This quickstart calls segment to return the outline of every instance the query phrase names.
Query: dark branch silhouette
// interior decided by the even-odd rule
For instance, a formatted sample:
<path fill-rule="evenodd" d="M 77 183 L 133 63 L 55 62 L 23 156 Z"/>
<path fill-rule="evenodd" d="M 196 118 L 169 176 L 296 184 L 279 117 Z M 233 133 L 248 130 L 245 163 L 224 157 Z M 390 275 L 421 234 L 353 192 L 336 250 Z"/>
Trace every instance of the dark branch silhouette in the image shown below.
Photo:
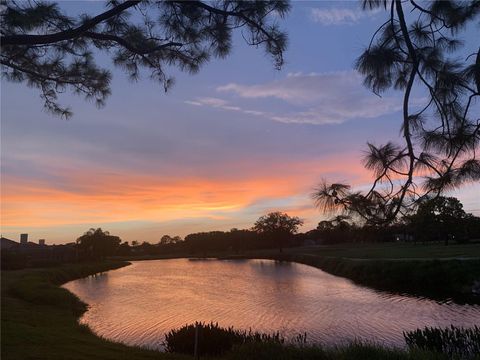
<path fill-rule="evenodd" d="M 165 69 L 171 66 L 193 73 L 212 57 L 225 57 L 230 53 L 232 45 L 232 32 L 239 28 L 248 36 L 248 44 L 257 46 L 261 45 L 274 61 L 275 67 L 280 68 L 283 64 L 283 55 L 287 41 L 286 34 L 280 30 L 276 22 L 279 17 L 272 15 L 273 11 L 282 17 L 290 10 L 288 0 L 256 1 L 220 1 L 210 4 L 199 1 L 113 1 L 107 2 L 108 9 L 94 17 L 83 15 L 73 18 L 66 15 L 57 4 L 39 1 L 13 2 L 3 2 L 0 14 L 2 19 L 1 32 L 1 55 L 2 75 L 9 81 L 22 82 L 39 89 L 46 109 L 51 112 L 66 117 L 71 116 L 71 110 L 58 104 L 58 94 L 68 89 L 96 102 L 101 107 L 110 93 L 110 72 L 97 66 L 94 59 L 97 52 L 103 51 L 112 57 L 113 63 L 124 70 L 132 80 L 137 80 L 144 70 L 154 80 L 159 81 L 166 91 L 173 83 L 173 79 L 167 75 Z"/>
<path fill-rule="evenodd" d="M 100 23 L 117 15 L 129 8 L 135 6 L 141 2 L 139 1 L 126 1 L 122 4 L 114 5 L 113 8 L 89 20 L 85 21 L 82 25 L 75 28 L 46 35 L 8 35 L 2 36 L 1 43 L 2 46 L 9 45 L 34 45 L 49 44 L 72 39 L 80 36 Z"/>
<path fill-rule="evenodd" d="M 316 205 L 327 211 L 343 211 L 358 216 L 368 223 L 377 224 L 388 223 L 412 211 L 425 199 L 439 197 L 443 192 L 480 179 L 480 162 L 476 157 L 480 136 L 480 123 L 477 100 L 480 95 L 480 49 L 470 55 L 463 64 L 454 58 L 462 44 L 460 33 L 474 20 L 478 20 L 480 12 L 480 2 L 434 1 L 421 6 L 414 1 L 394 1 L 364 0 L 364 9 L 384 8 L 389 15 L 387 20 L 376 30 L 368 47 L 357 60 L 356 68 L 364 77 L 364 84 L 376 94 L 392 89 L 401 90 L 403 94 L 402 117 L 402 133 L 404 145 L 397 145 L 389 142 L 381 146 L 370 145 L 365 160 L 366 168 L 373 171 L 375 176 L 372 187 L 367 192 L 353 192 L 348 185 L 323 182 L 313 193 Z M 412 91 L 428 94 L 426 103 L 420 107 L 412 99 Z M 408 7 L 412 15 L 406 19 L 403 7 Z"/>

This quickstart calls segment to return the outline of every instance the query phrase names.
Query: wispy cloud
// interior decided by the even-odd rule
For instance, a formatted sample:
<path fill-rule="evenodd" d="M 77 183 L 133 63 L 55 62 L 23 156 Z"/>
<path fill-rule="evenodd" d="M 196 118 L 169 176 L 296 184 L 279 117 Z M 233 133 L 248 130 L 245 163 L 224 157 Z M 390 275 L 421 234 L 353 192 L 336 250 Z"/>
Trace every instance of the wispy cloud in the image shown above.
<path fill-rule="evenodd" d="M 253 115 L 258 116 L 269 117 L 269 115 L 262 111 L 252 110 L 248 109 L 244 109 L 238 106 L 229 105 L 229 102 L 223 99 L 211 97 L 199 97 L 192 100 L 188 100 L 184 101 L 184 103 L 195 106 L 205 106 L 224 110 L 231 111 L 241 112 L 248 115 Z"/>
<path fill-rule="evenodd" d="M 290 73 L 286 78 L 268 83 L 248 85 L 235 83 L 226 84 L 217 88 L 219 93 L 232 93 L 242 98 L 253 100 L 271 98 L 281 100 L 290 105 L 293 110 L 280 113 L 266 112 L 258 112 L 261 116 L 284 123 L 329 124 L 338 124 L 356 118 L 374 118 L 397 111 L 401 109 L 401 102 L 399 98 L 386 96 L 382 98 L 377 97 L 363 87 L 361 75 L 354 71 L 340 71 L 342 72 L 319 73 Z M 251 109 L 249 113 L 255 114 Z"/>
<path fill-rule="evenodd" d="M 235 111 L 243 111 L 240 107 L 228 105 L 227 101 L 219 98 L 209 97 L 199 97 L 194 100 L 190 101 L 190 100 L 185 101 L 185 103 L 196 106 L 208 106 L 221 109 Z"/>
<path fill-rule="evenodd" d="M 357 8 L 312 8 L 310 11 L 310 17 L 314 22 L 319 23 L 326 26 L 335 25 L 350 25 L 358 23 L 362 19 L 375 15 L 379 10 L 367 11 L 363 11 Z"/>

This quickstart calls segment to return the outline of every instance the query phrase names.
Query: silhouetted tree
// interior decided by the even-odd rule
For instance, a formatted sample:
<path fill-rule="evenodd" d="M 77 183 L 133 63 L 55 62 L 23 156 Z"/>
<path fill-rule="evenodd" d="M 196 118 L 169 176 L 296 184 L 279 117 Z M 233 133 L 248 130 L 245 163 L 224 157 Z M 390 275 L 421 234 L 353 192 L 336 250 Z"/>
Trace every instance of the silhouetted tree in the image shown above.
<path fill-rule="evenodd" d="M 127 241 L 122 243 L 117 247 L 116 254 L 119 255 L 129 255 L 131 252 L 131 247 L 130 247 L 128 242 Z"/>
<path fill-rule="evenodd" d="M 413 0 L 363 0 L 364 7 L 372 9 L 384 6 L 388 18 L 374 34 L 369 45 L 357 60 L 356 68 L 364 77 L 364 84 L 378 95 L 390 89 L 403 91 L 402 120 L 401 132 L 404 144 L 388 143 L 379 146 L 369 143 L 365 163 L 366 168 L 374 172 L 375 179 L 371 188 L 367 192 L 353 191 L 349 185 L 322 182 L 313 195 L 317 206 L 327 211 L 338 210 L 358 215 L 366 221 L 375 224 L 388 223 L 414 209 L 426 198 L 440 196 L 443 191 L 461 186 L 464 182 L 480 180 L 480 162 L 475 155 L 480 139 L 480 122 L 477 105 L 480 92 L 480 49 L 476 43 L 464 62 L 456 60 L 463 45 L 460 36 L 465 28 L 479 19 L 480 1 L 428 1 L 420 4 Z M 424 103 L 419 104 L 420 97 L 415 94 L 426 95 Z"/>
<path fill-rule="evenodd" d="M 316 230 L 317 236 L 321 239 L 323 243 L 327 244 L 347 242 L 352 242 L 357 240 L 358 234 L 358 228 L 353 224 L 348 221 L 351 220 L 349 216 L 339 215 L 329 220 L 324 220 L 318 223 Z"/>
<path fill-rule="evenodd" d="M 143 241 L 142 244 L 137 246 L 137 250 L 138 250 L 142 253 L 147 254 L 151 254 L 155 253 L 156 248 L 155 245 L 152 244 L 146 241 Z"/>
<path fill-rule="evenodd" d="M 115 254 L 118 247 L 122 240 L 117 236 L 110 235 L 108 231 L 104 231 L 100 228 L 95 229 L 91 228 L 89 230 L 76 240 L 76 244 L 79 251 L 85 258 L 92 259 L 103 259 L 107 256 Z"/>
<path fill-rule="evenodd" d="M 173 238 L 171 236 L 167 235 L 163 235 L 160 240 L 159 244 L 161 245 L 172 244 L 173 242 Z"/>
<path fill-rule="evenodd" d="M 232 247 L 232 240 L 228 232 L 218 231 L 212 231 L 208 232 L 203 232 L 190 234 L 185 237 L 185 244 L 190 252 L 203 252 L 205 255 L 207 251 L 227 250 Z"/>
<path fill-rule="evenodd" d="M 175 244 L 180 242 L 183 241 L 181 237 L 179 236 L 172 237 L 168 235 L 163 235 L 159 243 L 160 245 Z"/>
<path fill-rule="evenodd" d="M 177 244 L 183 241 L 183 240 L 180 236 L 176 235 L 178 236 L 174 236 L 173 239 L 173 243 L 176 244 Z"/>
<path fill-rule="evenodd" d="M 463 210 L 463 206 L 458 199 L 451 197 L 441 197 L 429 199 L 420 204 L 417 213 L 410 217 L 410 222 L 416 237 L 422 241 L 443 240 L 447 246 L 450 239 L 463 240 L 467 237 L 467 213 Z"/>
<path fill-rule="evenodd" d="M 232 32 L 239 27 L 247 43 L 256 46 L 263 46 L 267 54 L 272 57 L 277 68 L 283 65 L 283 53 L 286 47 L 286 34 L 278 29 L 277 20 L 284 17 L 289 10 L 289 3 L 285 0 L 253 1 L 217 1 L 213 2 L 169 0 L 163 1 L 144 0 L 138 1 L 125 1 L 111 0 L 106 2 L 106 10 L 94 16 L 83 14 L 74 18 L 67 15 L 57 4 L 40 1 L 2 1 L 0 10 L 1 23 L 1 61 L 2 73 L 9 81 L 22 82 L 39 89 L 46 109 L 51 112 L 67 117 L 71 115 L 70 109 L 60 106 L 56 96 L 67 88 L 92 100 L 100 107 L 110 93 L 110 72 L 97 66 L 95 62 L 95 51 L 103 51 L 111 56 L 114 64 L 120 67 L 135 81 L 144 69 L 153 80 L 160 82 L 166 91 L 174 80 L 164 72 L 170 66 L 175 66 L 185 71 L 195 72 L 212 57 L 224 57 L 230 53 L 232 45 Z"/>
<path fill-rule="evenodd" d="M 282 253 L 282 249 L 287 240 L 288 240 L 297 232 L 299 227 L 303 225 L 303 221 L 297 217 L 291 217 L 285 213 L 279 212 L 273 212 L 260 217 L 255 223 L 252 230 L 263 237 L 271 241 L 275 241 Z"/>
<path fill-rule="evenodd" d="M 468 213 L 465 218 L 466 228 L 467 235 L 468 239 L 473 239 L 480 240 L 480 217 L 475 216 L 472 214 Z"/>

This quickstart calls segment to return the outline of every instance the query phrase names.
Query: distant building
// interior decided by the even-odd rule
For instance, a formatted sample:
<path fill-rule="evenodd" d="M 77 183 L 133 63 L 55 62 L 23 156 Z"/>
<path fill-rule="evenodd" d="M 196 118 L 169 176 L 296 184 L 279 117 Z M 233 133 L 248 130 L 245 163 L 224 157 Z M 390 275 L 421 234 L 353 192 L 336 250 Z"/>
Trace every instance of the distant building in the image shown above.
<path fill-rule="evenodd" d="M 2 269 L 19 269 L 27 267 L 38 267 L 49 266 L 56 263 L 72 262 L 77 260 L 76 244 L 72 243 L 60 245 L 47 245 L 44 239 L 39 239 L 38 242 L 28 242 L 28 234 L 21 234 L 20 243 L 6 238 L 2 237 L 0 242 L 1 248 L 1 260 L 0 264 Z"/>
<path fill-rule="evenodd" d="M 25 234 L 20 234 L 20 243 L 22 246 L 27 245 L 28 241 L 28 234 L 24 233 Z"/>
<path fill-rule="evenodd" d="M 14 249 L 18 247 L 19 245 L 19 243 L 4 237 L 1 237 L 0 240 L 0 246 L 1 250 L 5 250 Z"/>

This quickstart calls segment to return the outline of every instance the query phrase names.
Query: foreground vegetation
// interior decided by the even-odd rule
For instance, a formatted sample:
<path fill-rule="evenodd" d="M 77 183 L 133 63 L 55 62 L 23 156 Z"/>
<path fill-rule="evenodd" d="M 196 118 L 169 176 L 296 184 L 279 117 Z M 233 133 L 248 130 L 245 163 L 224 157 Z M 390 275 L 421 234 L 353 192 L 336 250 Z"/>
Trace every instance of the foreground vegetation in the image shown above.
<path fill-rule="evenodd" d="M 473 358 L 475 355 L 480 356 L 480 327 L 476 326 L 467 329 L 454 327 L 453 325 L 448 328 L 443 329 L 426 327 L 426 328 L 404 333 L 405 340 L 409 348 L 414 348 L 433 351 L 445 354 L 450 358 L 459 358 L 464 359 Z"/>
<path fill-rule="evenodd" d="M 97 337 L 86 327 L 78 324 L 78 318 L 86 309 L 86 305 L 73 295 L 58 285 L 68 281 L 111 269 L 127 265 L 127 262 L 110 262 L 87 264 L 72 264 L 46 269 L 28 269 L 13 271 L 2 271 L 2 311 L 1 322 L 2 340 L 1 355 L 2 359 L 79 359 L 188 359 L 192 356 L 169 353 L 161 353 L 111 342 Z M 334 348 L 323 348 L 319 346 L 297 346 L 270 341 L 245 343 L 234 347 L 221 357 L 225 359 L 375 359 L 448 359 L 443 354 L 417 349 L 408 350 L 386 349 L 378 345 L 360 344 L 352 344 Z"/>
<path fill-rule="evenodd" d="M 225 359 L 232 360 L 242 360 L 246 359 L 259 360 L 349 360 L 451 360 L 460 358 L 451 358 L 444 354 L 428 351 L 424 351 L 416 349 L 407 351 L 403 351 L 398 349 L 389 349 L 373 344 L 352 344 L 331 348 L 324 348 L 316 346 L 304 346 L 288 345 L 272 343 L 265 344 L 261 343 L 247 343 L 236 348 L 231 352 L 225 355 Z M 475 356 L 470 359 L 480 359 L 480 356 Z"/>
<path fill-rule="evenodd" d="M 476 326 L 472 328 L 460 328 L 452 326 L 444 329 L 438 328 L 426 328 L 404 333 L 404 337 L 410 351 L 408 353 L 397 350 L 383 349 L 377 346 L 363 342 L 359 342 L 339 347 L 326 349 L 317 345 L 308 345 L 306 341 L 307 334 L 299 334 L 288 342 L 278 332 L 270 334 L 238 330 L 231 327 L 224 328 L 214 323 L 207 324 L 198 322 L 194 324 L 188 324 L 178 329 L 171 330 L 166 336 L 166 351 L 190 354 L 195 353 L 201 356 L 209 355 L 214 356 L 224 355 L 229 352 L 227 357 L 240 358 L 244 356 L 248 358 L 258 358 L 261 353 L 260 358 L 283 358 L 287 359 L 296 358 L 332 359 L 343 358 L 343 355 L 358 358 L 364 355 L 368 355 L 374 358 L 414 358 L 439 358 L 446 357 L 450 359 L 474 359 L 480 357 L 480 329 Z"/>
<path fill-rule="evenodd" d="M 282 344 L 286 341 L 278 332 L 271 334 L 255 332 L 251 330 L 247 331 L 234 329 L 233 327 L 225 328 L 220 327 L 217 323 L 206 324 L 206 323 L 197 322 L 194 324 L 187 324 L 178 329 L 173 329 L 165 335 L 165 350 L 168 352 L 188 354 L 197 354 L 202 357 L 207 355 L 212 356 L 216 356 L 223 355 L 234 347 L 248 343 L 271 343 Z M 301 338 L 306 340 L 306 337 Z"/>

